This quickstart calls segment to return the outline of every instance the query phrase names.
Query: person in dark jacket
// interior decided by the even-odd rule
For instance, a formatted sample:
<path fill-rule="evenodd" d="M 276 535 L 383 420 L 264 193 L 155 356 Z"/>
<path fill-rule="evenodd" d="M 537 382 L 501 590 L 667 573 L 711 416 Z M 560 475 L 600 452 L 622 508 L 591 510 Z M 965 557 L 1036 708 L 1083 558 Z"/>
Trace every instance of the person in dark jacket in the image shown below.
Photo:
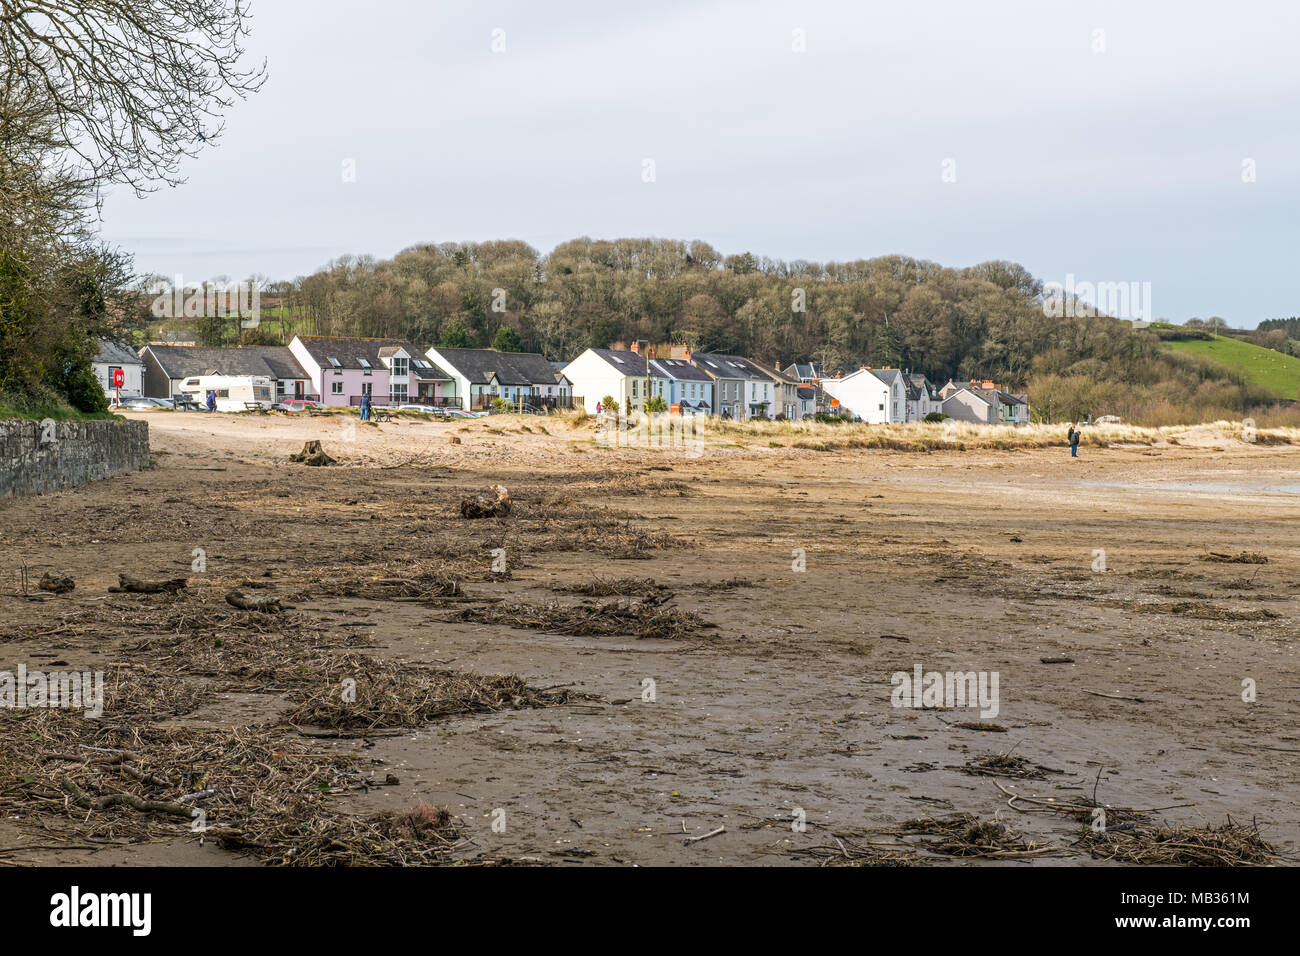
<path fill-rule="evenodd" d="M 215 412 L 216 408 L 216 395 L 215 390 L 211 390 L 207 393 L 206 400 L 207 408 L 209 412 Z"/>
<path fill-rule="evenodd" d="M 1067 436 L 1071 450 L 1071 457 L 1078 458 L 1077 452 L 1081 436 L 1081 432 L 1071 424 Z"/>
<path fill-rule="evenodd" d="M 362 422 L 368 421 L 370 417 L 370 395 L 363 394 L 360 401 L 360 406 L 359 415 Z"/>

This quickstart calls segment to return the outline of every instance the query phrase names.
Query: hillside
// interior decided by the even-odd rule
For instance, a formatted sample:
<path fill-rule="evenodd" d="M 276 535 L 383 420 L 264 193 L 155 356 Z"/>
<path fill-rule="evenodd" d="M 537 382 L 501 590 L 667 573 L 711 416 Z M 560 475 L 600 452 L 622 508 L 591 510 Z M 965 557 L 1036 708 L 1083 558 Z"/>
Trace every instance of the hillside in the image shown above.
<path fill-rule="evenodd" d="M 1181 354 L 1209 359 L 1231 372 L 1241 376 L 1247 383 L 1267 392 L 1274 398 L 1282 400 L 1294 400 L 1300 397 L 1300 358 L 1224 336 L 1213 336 L 1207 339 L 1193 338 L 1166 341 L 1163 346 Z"/>

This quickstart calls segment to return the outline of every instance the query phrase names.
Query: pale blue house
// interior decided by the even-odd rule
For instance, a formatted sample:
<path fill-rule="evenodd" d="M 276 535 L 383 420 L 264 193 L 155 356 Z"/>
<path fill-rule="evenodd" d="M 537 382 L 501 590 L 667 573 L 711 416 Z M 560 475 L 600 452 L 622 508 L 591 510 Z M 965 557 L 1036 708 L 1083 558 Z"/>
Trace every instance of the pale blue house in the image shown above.
<path fill-rule="evenodd" d="M 701 414 L 708 415 L 714 413 L 714 384 L 712 378 L 697 368 L 687 359 L 656 358 L 649 361 L 652 395 L 661 395 L 670 407 L 678 405 L 683 414 Z"/>

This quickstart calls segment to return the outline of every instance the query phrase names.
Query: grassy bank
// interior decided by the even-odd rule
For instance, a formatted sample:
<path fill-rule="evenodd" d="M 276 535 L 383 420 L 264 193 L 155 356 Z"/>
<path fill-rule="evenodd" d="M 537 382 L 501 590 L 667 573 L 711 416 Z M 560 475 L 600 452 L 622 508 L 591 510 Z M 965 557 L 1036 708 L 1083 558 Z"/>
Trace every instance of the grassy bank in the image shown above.
<path fill-rule="evenodd" d="M 1164 347 L 1178 353 L 1209 359 L 1232 372 L 1240 375 L 1245 382 L 1266 390 L 1275 398 L 1282 400 L 1295 400 L 1300 394 L 1300 358 L 1232 338 L 1220 336 L 1213 336 L 1207 339 L 1191 338 L 1166 342 Z"/>
<path fill-rule="evenodd" d="M 41 420 L 50 419 L 60 421 L 110 419 L 118 417 L 109 412 L 95 413 L 83 413 L 69 405 L 49 398 L 37 398 L 0 394 L 0 420 L 24 420 L 28 419 Z"/>

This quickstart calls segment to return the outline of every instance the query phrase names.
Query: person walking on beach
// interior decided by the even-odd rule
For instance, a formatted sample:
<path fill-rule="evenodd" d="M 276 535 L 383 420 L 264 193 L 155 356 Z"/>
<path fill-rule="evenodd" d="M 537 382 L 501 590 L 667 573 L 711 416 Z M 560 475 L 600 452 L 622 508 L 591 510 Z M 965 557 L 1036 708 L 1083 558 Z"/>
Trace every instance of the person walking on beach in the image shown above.
<path fill-rule="evenodd" d="M 1081 436 L 1081 432 L 1073 426 L 1071 422 L 1067 437 L 1070 445 L 1072 458 L 1077 458 L 1078 447 Z"/>
<path fill-rule="evenodd" d="M 364 394 L 360 398 L 359 417 L 362 422 L 368 421 L 370 416 L 370 395 Z"/>
<path fill-rule="evenodd" d="M 215 412 L 216 408 L 216 395 L 215 390 L 209 390 L 206 397 L 206 402 L 207 408 L 210 413 Z"/>

